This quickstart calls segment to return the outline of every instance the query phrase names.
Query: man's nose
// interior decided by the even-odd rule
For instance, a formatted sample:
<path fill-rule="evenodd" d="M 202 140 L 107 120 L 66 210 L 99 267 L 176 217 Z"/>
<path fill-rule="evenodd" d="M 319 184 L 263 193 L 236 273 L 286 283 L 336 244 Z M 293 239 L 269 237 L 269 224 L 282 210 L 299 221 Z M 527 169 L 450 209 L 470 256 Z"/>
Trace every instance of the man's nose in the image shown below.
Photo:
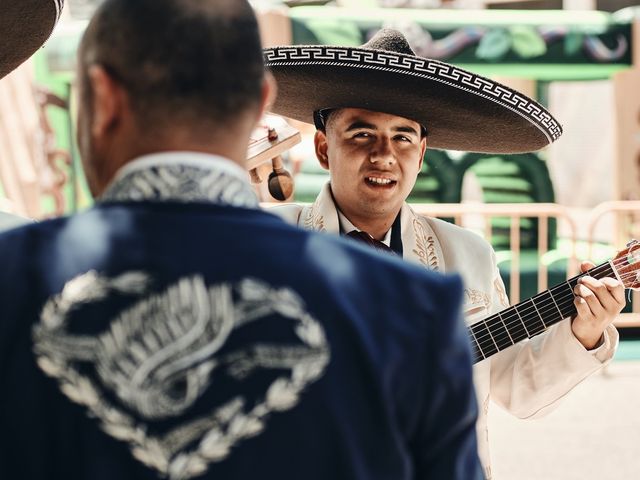
<path fill-rule="evenodd" d="M 390 139 L 380 139 L 376 144 L 370 155 L 370 163 L 378 163 L 386 165 L 390 165 L 395 164 L 396 160 L 395 156 L 391 147 L 391 143 Z"/>

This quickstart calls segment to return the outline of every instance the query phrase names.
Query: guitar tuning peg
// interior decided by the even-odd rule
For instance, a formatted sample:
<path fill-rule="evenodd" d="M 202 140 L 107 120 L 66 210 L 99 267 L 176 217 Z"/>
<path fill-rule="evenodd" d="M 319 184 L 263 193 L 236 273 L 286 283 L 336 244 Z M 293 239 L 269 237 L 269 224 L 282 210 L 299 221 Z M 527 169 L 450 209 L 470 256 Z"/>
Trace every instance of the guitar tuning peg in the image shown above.
<path fill-rule="evenodd" d="M 269 127 L 268 128 L 268 132 L 267 137 L 270 142 L 274 141 L 278 139 L 278 134 L 275 128 Z"/>
<path fill-rule="evenodd" d="M 278 156 L 272 159 L 272 164 L 273 170 L 269 176 L 268 181 L 268 188 L 269 192 L 273 198 L 280 201 L 284 201 L 290 197 L 293 193 L 294 186 L 293 183 L 293 179 L 290 173 L 284 168 L 281 156 Z"/>
<path fill-rule="evenodd" d="M 252 168 L 249 172 L 251 183 L 255 184 L 259 184 L 263 181 L 259 173 L 257 168 Z"/>

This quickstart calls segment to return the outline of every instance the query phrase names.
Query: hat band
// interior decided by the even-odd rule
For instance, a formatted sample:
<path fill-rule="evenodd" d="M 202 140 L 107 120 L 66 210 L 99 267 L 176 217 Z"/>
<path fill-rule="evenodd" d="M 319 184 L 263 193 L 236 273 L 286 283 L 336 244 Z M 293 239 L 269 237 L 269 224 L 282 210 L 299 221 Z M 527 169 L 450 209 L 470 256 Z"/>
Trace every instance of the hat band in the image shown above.
<path fill-rule="evenodd" d="M 60 19 L 61 13 L 63 9 L 64 1 L 65 0 L 54 0 L 54 2 L 56 10 L 56 22 Z"/>
<path fill-rule="evenodd" d="M 491 80 L 452 65 L 435 60 L 386 51 L 370 50 L 362 48 L 309 45 L 290 46 L 264 48 L 265 65 L 273 70 L 280 68 L 291 71 L 298 67 L 311 68 L 326 68 L 335 69 L 339 68 L 373 70 L 393 75 L 408 75 L 445 85 L 481 98 L 513 112 L 538 129 L 546 137 L 547 145 L 558 139 L 562 133 L 562 128 L 555 118 L 542 106 L 535 101 L 516 91 Z"/>

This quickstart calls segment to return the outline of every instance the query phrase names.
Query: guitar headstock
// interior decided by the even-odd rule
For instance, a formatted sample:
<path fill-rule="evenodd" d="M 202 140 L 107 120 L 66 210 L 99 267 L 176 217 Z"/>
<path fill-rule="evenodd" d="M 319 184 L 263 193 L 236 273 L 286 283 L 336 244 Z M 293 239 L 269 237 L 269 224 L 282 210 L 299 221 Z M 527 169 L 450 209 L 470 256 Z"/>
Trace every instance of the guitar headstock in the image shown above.
<path fill-rule="evenodd" d="M 612 265 L 625 287 L 629 289 L 640 290 L 640 242 L 637 240 L 632 240 L 627 244 L 627 248 L 619 252 L 611 262 Z"/>
<path fill-rule="evenodd" d="M 265 114 L 258 125 L 251 134 L 248 147 L 246 167 L 250 170 L 255 168 L 266 162 L 270 162 L 274 158 L 301 142 L 301 136 L 299 131 L 288 124 L 284 118 L 270 114 Z"/>

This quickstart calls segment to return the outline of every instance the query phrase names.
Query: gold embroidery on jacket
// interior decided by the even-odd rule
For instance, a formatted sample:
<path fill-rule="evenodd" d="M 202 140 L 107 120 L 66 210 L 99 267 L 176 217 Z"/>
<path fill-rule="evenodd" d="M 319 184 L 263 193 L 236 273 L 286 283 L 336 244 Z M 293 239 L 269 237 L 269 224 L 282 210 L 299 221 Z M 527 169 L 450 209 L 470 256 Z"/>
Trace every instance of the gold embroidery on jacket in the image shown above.
<path fill-rule="evenodd" d="M 509 307 L 510 304 L 505 290 L 503 285 L 500 279 L 496 278 L 494 281 L 494 287 L 498 295 L 499 300 L 500 304 L 504 307 Z"/>
<path fill-rule="evenodd" d="M 485 308 L 489 308 L 491 304 L 490 300 L 489 295 L 481 291 L 473 289 L 465 289 L 464 291 L 466 298 L 466 302 L 464 303 L 475 305 L 481 304 Z"/>
<path fill-rule="evenodd" d="M 438 261 L 436 251 L 435 241 L 433 237 L 427 235 L 424 225 L 417 219 L 413 219 L 413 224 L 414 232 L 416 239 L 416 248 L 413 249 L 413 253 L 417 255 L 421 263 L 431 270 L 438 271 L 439 269 Z"/>
<path fill-rule="evenodd" d="M 315 205 L 312 205 L 309 209 L 305 219 L 303 223 L 305 228 L 311 230 L 322 231 L 326 231 L 324 223 L 324 217 L 321 215 L 316 215 Z"/>
<path fill-rule="evenodd" d="M 486 480 L 492 480 L 492 474 L 491 467 L 489 466 L 485 466 L 485 476 Z"/>

